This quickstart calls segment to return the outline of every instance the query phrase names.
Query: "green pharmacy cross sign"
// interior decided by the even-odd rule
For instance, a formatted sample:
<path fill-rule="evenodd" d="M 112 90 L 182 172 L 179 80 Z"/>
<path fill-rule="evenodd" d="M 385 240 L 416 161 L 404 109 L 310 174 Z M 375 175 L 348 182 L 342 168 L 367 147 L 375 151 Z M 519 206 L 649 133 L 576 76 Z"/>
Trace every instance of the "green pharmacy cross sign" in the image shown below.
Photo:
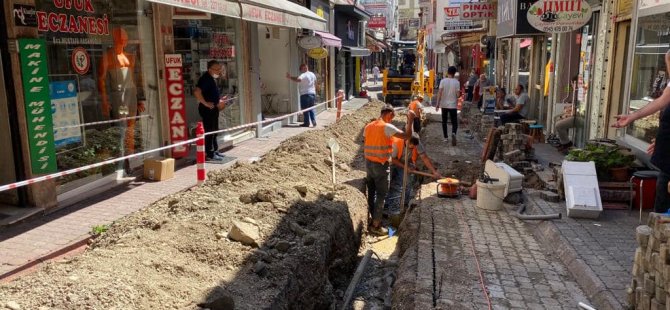
<path fill-rule="evenodd" d="M 47 64 L 46 43 L 43 39 L 18 39 L 24 96 L 31 164 L 33 174 L 41 174 L 52 173 L 56 171 L 56 162 L 51 104 L 49 93 L 48 68 Z"/>

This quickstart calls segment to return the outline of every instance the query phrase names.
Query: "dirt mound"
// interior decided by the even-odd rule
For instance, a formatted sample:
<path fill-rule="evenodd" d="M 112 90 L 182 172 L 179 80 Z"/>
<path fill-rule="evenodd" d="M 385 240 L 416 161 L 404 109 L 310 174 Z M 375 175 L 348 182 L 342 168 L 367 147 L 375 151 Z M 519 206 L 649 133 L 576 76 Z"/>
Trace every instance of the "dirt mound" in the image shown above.
<path fill-rule="evenodd" d="M 0 287 L 0 303 L 12 301 L 27 309 L 167 309 L 199 309 L 197 304 L 231 296 L 237 309 L 284 308 L 317 309 L 328 308 L 344 290 L 356 261 L 367 216 L 366 199 L 359 187 L 363 164 L 360 148 L 363 125 L 378 114 L 381 103 L 375 101 L 327 129 L 307 132 L 288 140 L 254 164 L 238 164 L 229 170 L 210 172 L 206 185 L 169 196 L 136 213 L 113 224 L 83 255 L 64 261 L 47 264 L 37 272 Z M 258 231 L 258 248 L 230 240 L 228 235 L 235 221 L 246 223 Z M 339 140 L 340 151 L 336 156 L 338 179 L 343 181 L 334 188 L 331 181 L 330 154 L 325 142 L 331 137 Z"/>

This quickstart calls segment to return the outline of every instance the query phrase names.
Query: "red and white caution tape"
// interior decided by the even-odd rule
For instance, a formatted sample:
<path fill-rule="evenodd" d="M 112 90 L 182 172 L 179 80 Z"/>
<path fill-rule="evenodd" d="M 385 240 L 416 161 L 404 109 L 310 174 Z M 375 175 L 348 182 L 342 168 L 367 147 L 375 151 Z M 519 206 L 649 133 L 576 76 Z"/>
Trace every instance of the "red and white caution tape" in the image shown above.
<path fill-rule="evenodd" d="M 196 142 L 197 138 L 189 140 L 183 141 L 170 145 L 150 150 L 104 161 L 56 173 L 35 178 L 6 185 L 0 186 L 0 192 L 48 180 L 84 171 L 90 169 L 114 163 L 128 159 L 145 155 L 156 152 L 173 148 L 177 146 L 190 144 Z"/>
<path fill-rule="evenodd" d="M 104 124 L 112 123 L 121 122 L 129 120 L 140 119 L 144 118 L 151 117 L 150 115 L 142 115 L 138 116 L 132 117 L 127 117 L 118 119 L 103 121 L 87 123 L 79 124 L 75 125 L 71 125 L 59 127 L 55 127 L 54 130 L 63 129 L 82 127 Z"/>
<path fill-rule="evenodd" d="M 206 131 L 205 135 L 218 134 L 220 133 L 234 131 L 246 128 L 249 128 L 257 126 L 260 124 L 270 123 L 285 119 L 312 110 L 336 100 L 338 98 L 334 98 L 321 103 L 320 103 L 308 108 L 274 118 L 269 118 L 262 121 L 255 122 L 232 127 L 215 131 L 207 132 Z"/>
<path fill-rule="evenodd" d="M 154 149 L 128 155 L 123 157 L 115 158 L 100 162 L 64 171 L 30 179 L 10 184 L 0 186 L 0 192 L 9 190 L 28 185 L 33 184 L 52 179 L 81 172 L 87 170 L 137 157 L 165 150 L 171 149 L 178 146 L 187 145 L 200 142 L 204 144 L 204 135 L 215 134 L 228 131 L 238 130 L 244 128 L 253 127 L 263 123 L 272 122 L 286 118 L 315 109 L 320 106 L 324 105 L 336 99 L 334 98 L 309 108 L 275 118 L 267 119 L 266 120 L 238 126 L 217 131 L 205 133 L 202 137 L 191 139 Z M 202 180 L 204 180 L 204 156 L 203 161 L 202 170 L 198 169 L 198 184 L 201 184 L 200 179 L 200 174 L 203 173 Z"/>

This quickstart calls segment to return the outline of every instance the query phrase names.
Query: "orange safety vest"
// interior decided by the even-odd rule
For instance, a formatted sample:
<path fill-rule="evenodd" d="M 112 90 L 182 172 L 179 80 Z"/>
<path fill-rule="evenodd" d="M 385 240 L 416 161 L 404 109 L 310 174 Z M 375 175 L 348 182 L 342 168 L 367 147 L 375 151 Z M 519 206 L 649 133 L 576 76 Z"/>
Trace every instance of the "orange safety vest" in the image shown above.
<path fill-rule="evenodd" d="M 379 119 L 367 124 L 364 130 L 365 140 L 363 150 L 364 148 L 364 157 L 368 160 L 383 164 L 387 162 L 392 153 L 392 140 L 385 135 L 385 128 L 386 122 L 380 119 Z"/>
<path fill-rule="evenodd" d="M 405 144 L 405 140 L 393 137 L 393 143 L 395 143 L 397 150 L 398 150 L 397 155 L 398 160 L 404 160 L 403 156 L 405 155 L 403 153 Z M 412 150 L 411 159 L 412 164 L 416 164 L 418 157 L 418 151 L 416 147 L 416 145 Z"/>
<path fill-rule="evenodd" d="M 419 102 L 418 100 L 414 100 L 409 104 L 408 109 L 412 111 L 418 116 L 420 112 L 419 109 Z"/>

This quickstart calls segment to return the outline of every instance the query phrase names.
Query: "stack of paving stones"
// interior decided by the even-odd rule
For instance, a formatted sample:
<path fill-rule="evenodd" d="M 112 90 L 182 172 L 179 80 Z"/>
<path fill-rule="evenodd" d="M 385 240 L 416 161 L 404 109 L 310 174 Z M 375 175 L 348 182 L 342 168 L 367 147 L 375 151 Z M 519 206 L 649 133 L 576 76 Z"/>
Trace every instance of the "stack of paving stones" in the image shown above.
<path fill-rule="evenodd" d="M 531 162 L 527 160 L 533 156 L 533 149 L 528 147 L 528 135 L 523 134 L 523 130 L 520 124 L 513 123 L 509 123 L 502 127 L 498 128 L 502 131 L 500 146 L 501 144 L 500 154 L 502 154 L 502 160 L 516 170 L 526 175 L 528 173 L 533 170 Z"/>
<path fill-rule="evenodd" d="M 670 218 L 657 213 L 650 213 L 648 223 L 648 225 L 642 225 L 636 228 L 636 238 L 639 246 L 635 252 L 633 269 L 632 272 L 633 276 L 630 286 L 627 291 L 628 302 L 631 309 L 648 310 L 658 310 L 663 309 L 670 310 L 670 244 L 668 241 L 670 234 Z M 668 223 L 664 223 L 663 220 L 669 221 Z"/>

